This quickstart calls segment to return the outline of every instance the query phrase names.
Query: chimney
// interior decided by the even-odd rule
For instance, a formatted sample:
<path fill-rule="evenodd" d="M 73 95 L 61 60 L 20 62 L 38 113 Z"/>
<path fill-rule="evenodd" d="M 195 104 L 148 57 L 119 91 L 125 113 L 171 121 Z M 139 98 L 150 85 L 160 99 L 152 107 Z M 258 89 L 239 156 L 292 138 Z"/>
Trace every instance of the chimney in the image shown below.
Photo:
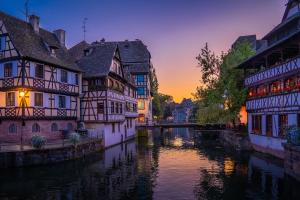
<path fill-rule="evenodd" d="M 59 41 L 60 45 L 63 47 L 65 47 L 65 30 L 59 29 L 52 32 L 56 35 L 56 36 Z"/>
<path fill-rule="evenodd" d="M 30 15 L 29 17 L 29 21 L 33 29 L 36 33 L 39 33 L 39 17 L 35 15 Z"/>

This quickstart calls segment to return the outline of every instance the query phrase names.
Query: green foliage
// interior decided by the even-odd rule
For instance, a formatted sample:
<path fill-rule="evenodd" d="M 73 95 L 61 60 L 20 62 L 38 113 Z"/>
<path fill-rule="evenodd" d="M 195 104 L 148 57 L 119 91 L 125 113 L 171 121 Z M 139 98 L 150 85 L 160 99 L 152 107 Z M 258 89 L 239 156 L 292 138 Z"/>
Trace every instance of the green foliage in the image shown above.
<path fill-rule="evenodd" d="M 43 137 L 39 135 L 33 135 L 31 138 L 31 143 L 33 147 L 37 149 L 41 149 L 46 143 L 46 139 Z"/>
<path fill-rule="evenodd" d="M 157 95 L 158 94 L 158 90 L 159 86 L 158 80 L 155 69 L 154 68 L 150 74 L 150 82 L 151 88 L 150 90 L 152 91 L 150 91 L 153 96 Z"/>
<path fill-rule="evenodd" d="M 153 109 L 153 115 L 157 117 L 159 119 L 166 119 L 167 117 L 172 115 L 172 113 L 170 105 L 173 101 L 173 97 L 172 96 L 159 93 L 155 95 L 154 96 L 152 101 Z"/>
<path fill-rule="evenodd" d="M 69 139 L 74 146 L 76 146 L 80 141 L 80 135 L 78 133 L 74 132 L 70 134 Z"/>
<path fill-rule="evenodd" d="M 236 68 L 237 65 L 255 53 L 253 51 L 248 43 L 239 43 L 235 48 L 230 50 L 227 54 L 223 54 L 219 60 L 213 55 L 215 54 L 208 50 L 207 43 L 202 52 L 207 52 L 207 56 L 202 56 L 201 59 L 198 59 L 201 69 L 207 73 L 201 77 L 203 81 L 207 85 L 198 87 L 194 96 L 200 103 L 198 107 L 197 118 L 200 123 L 226 123 L 231 122 L 234 126 L 238 119 L 240 110 L 246 99 L 246 90 L 243 86 L 243 71 Z M 213 73 L 211 72 L 215 69 L 219 69 L 219 74 Z M 207 77 L 214 77 L 213 79 L 209 78 L 207 82 Z"/>
<path fill-rule="evenodd" d="M 295 145 L 300 145 L 300 130 L 297 126 L 293 125 L 291 126 L 287 126 L 284 131 L 285 131 L 286 138 L 288 143 Z"/>

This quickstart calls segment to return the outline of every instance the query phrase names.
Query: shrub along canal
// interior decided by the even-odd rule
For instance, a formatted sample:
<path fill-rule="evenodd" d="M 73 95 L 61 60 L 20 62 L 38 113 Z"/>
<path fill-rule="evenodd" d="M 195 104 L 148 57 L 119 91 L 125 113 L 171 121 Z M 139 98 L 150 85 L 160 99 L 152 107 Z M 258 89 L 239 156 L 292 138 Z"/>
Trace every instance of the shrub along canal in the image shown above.
<path fill-rule="evenodd" d="M 285 175 L 282 161 L 256 153 L 238 152 L 223 147 L 218 141 L 202 138 L 193 130 L 182 128 L 180 129 L 166 130 L 163 134 L 158 130 L 151 133 L 148 139 L 143 138 L 110 148 L 104 152 L 91 155 L 83 159 L 49 166 L 31 167 L 4 169 L 0 170 L 0 199 L 125 199 L 155 199 L 159 200 L 210 199 L 300 199 L 300 183 L 294 179 Z"/>

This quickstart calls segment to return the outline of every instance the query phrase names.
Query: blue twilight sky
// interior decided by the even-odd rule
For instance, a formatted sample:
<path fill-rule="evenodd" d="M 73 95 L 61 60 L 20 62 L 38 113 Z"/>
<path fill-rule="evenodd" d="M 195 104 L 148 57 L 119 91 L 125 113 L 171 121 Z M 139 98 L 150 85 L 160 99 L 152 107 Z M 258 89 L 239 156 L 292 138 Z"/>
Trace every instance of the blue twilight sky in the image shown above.
<path fill-rule="evenodd" d="M 180 101 L 184 97 L 191 97 L 191 94 L 200 83 L 200 72 L 195 58 L 207 41 L 212 49 L 218 53 L 227 50 L 231 44 L 239 35 L 256 34 L 261 37 L 280 22 L 285 6 L 286 0 L 29 0 L 29 13 L 40 16 L 42 27 L 51 31 L 60 28 L 67 30 L 67 42 L 68 48 L 83 40 L 82 22 L 85 17 L 87 18 L 87 41 L 90 42 L 104 38 L 108 41 L 112 40 L 139 39 L 143 40 L 151 52 L 153 59 L 153 63 L 158 75 L 160 86 L 160 91 L 174 96 L 176 101 Z M 25 0 L 0 0 L 0 10 L 20 18 L 24 19 L 24 6 Z"/>

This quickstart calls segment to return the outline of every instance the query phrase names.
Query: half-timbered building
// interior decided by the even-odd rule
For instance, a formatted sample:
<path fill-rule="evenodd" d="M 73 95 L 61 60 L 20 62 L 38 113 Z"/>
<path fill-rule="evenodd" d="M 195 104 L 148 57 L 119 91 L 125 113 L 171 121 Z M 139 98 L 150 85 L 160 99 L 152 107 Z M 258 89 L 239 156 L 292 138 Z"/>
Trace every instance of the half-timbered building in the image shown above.
<path fill-rule="evenodd" d="M 39 17 L 33 15 L 29 17 L 29 23 L 0 12 L 0 130 L 1 128 L 0 136 L 1 142 L 11 140 L 16 141 L 29 139 L 34 134 L 44 135 L 47 139 L 56 139 L 61 137 L 61 130 L 72 130 L 76 128 L 76 124 L 79 119 L 79 96 L 81 88 L 81 76 L 79 67 L 74 63 L 65 46 L 65 30 L 57 30 L 52 32 L 42 29 L 39 25 Z"/>
<path fill-rule="evenodd" d="M 104 145 L 107 147 L 120 143 L 134 136 L 135 132 L 135 119 L 137 116 L 137 112 L 136 89 L 134 85 L 130 80 L 130 76 L 125 72 L 121 63 L 119 51 L 117 43 L 108 43 L 103 41 L 90 44 L 83 42 L 76 45 L 69 50 L 70 54 L 72 55 L 83 72 L 81 107 L 81 119 L 84 123 L 86 128 L 89 132 L 89 134 L 102 135 L 104 139 Z"/>
<path fill-rule="evenodd" d="M 272 154 L 279 157 L 283 157 L 284 150 L 282 145 L 285 141 L 285 127 L 289 125 L 300 125 L 300 69 L 300 13 L 298 0 L 289 0 L 281 23 L 262 38 L 260 47 L 254 56 L 249 58 L 238 67 L 245 69 L 246 77 L 244 83 L 248 90 L 248 98 L 246 102 L 246 107 L 248 114 L 248 130 L 251 141 L 256 150 Z"/>
<path fill-rule="evenodd" d="M 147 48 L 147 46 L 143 44 L 142 40 L 129 41 L 125 40 L 127 41 L 117 42 L 120 50 L 121 59 L 125 69 L 131 74 L 134 80 L 137 89 L 138 107 L 138 119 L 137 124 L 152 124 L 152 105 L 151 82 L 151 78 L 153 67 L 151 61 L 151 55 Z"/>

